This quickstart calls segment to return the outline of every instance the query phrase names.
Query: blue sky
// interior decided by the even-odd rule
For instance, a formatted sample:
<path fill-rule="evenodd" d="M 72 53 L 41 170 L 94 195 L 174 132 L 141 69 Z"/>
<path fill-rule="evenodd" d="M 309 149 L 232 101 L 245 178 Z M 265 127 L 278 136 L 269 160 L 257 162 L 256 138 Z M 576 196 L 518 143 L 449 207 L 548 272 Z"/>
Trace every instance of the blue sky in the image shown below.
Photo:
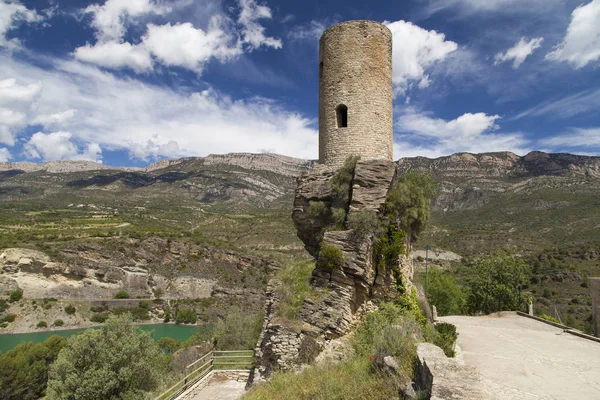
<path fill-rule="evenodd" d="M 140 0 L 83 1 L 79 0 L 0 0 L 0 161 L 48 161 L 60 159 L 92 160 L 111 165 L 141 166 L 158 159 L 235 152 L 272 152 L 302 158 L 318 157 L 318 40 L 325 27 L 349 19 L 371 19 L 385 23 L 393 33 L 394 128 L 395 158 L 419 155 L 433 157 L 460 152 L 512 151 L 522 156 L 532 150 L 600 155 L 600 0 L 448 0 L 374 1 Z"/>

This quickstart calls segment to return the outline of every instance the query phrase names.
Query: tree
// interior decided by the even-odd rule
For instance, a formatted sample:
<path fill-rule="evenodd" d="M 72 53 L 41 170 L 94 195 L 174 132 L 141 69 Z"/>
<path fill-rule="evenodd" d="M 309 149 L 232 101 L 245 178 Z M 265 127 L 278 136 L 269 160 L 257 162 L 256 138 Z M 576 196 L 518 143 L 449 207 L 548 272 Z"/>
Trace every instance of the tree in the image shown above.
<path fill-rule="evenodd" d="M 482 312 L 486 314 L 499 311 L 516 310 L 523 308 L 527 302 L 527 294 L 521 291 L 521 287 L 529 282 L 530 266 L 526 264 L 524 260 L 515 255 L 499 252 L 487 257 L 475 259 L 470 265 L 471 273 L 467 280 L 469 291 L 467 299 L 467 305 L 469 312 L 474 313 Z"/>
<path fill-rule="evenodd" d="M 138 331 L 132 324 L 131 316 L 125 314 L 120 316 L 111 316 L 101 329 L 90 329 L 69 338 L 67 346 L 61 350 L 57 359 L 50 367 L 47 396 L 49 400 L 60 399 L 96 400 L 107 399 L 115 400 L 122 399 L 142 399 L 149 392 L 157 388 L 161 381 L 161 375 L 164 371 L 165 361 L 158 346 L 156 346 L 149 332 Z"/>
<path fill-rule="evenodd" d="M 436 269 L 431 269 L 428 274 L 427 297 L 430 304 L 436 306 L 439 316 L 464 314 L 466 306 L 466 295 L 456 283 L 452 275 Z"/>
<path fill-rule="evenodd" d="M 263 317 L 262 313 L 256 314 L 245 312 L 234 306 L 223 320 L 218 320 L 213 337 L 213 342 L 216 348 L 220 350 L 236 350 L 253 349 L 256 345 L 262 329 Z"/>
<path fill-rule="evenodd" d="M 43 397 L 46 388 L 48 373 L 48 367 L 57 357 L 60 351 L 66 344 L 67 340 L 56 335 L 51 337 L 44 342 L 35 344 L 30 342 L 20 344 L 15 348 L 0 356 L 0 398 L 4 400 L 31 400 Z"/>

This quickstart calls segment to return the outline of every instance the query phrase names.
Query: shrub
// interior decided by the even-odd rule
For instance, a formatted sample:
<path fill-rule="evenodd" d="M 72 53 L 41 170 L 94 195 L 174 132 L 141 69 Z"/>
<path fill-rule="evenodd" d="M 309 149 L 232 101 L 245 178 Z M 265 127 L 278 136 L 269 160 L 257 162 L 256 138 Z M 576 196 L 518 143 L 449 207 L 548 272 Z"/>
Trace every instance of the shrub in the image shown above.
<path fill-rule="evenodd" d="M 2 320 L 2 321 L 11 323 L 15 321 L 16 317 L 16 315 L 14 314 L 7 314 Z"/>
<path fill-rule="evenodd" d="M 64 309 L 67 315 L 74 315 L 76 311 L 76 308 L 72 305 L 67 305 Z"/>
<path fill-rule="evenodd" d="M 120 299 L 128 299 L 130 296 L 128 292 L 124 290 L 120 290 L 116 293 L 115 298 Z"/>
<path fill-rule="evenodd" d="M 162 288 L 157 288 L 154 292 L 155 298 L 160 300 L 164 293 Z"/>
<path fill-rule="evenodd" d="M 178 309 L 176 315 L 176 323 L 195 324 L 197 321 L 197 313 L 192 309 Z"/>
<path fill-rule="evenodd" d="M 341 250 L 334 246 L 328 245 L 322 245 L 319 254 L 317 261 L 317 267 L 332 272 L 336 269 L 342 269 L 344 260 L 343 258 L 343 254 Z"/>
<path fill-rule="evenodd" d="M 58 327 L 60 327 L 64 325 L 64 321 L 60 319 L 58 319 L 53 322 L 53 326 Z"/>
<path fill-rule="evenodd" d="M 0 299 L 0 312 L 4 312 L 8 307 L 6 300 Z"/>
<path fill-rule="evenodd" d="M 8 323 L 6 322 L 0 322 L 0 328 L 3 328 L 1 329 L 8 327 Z"/>
<path fill-rule="evenodd" d="M 330 186 L 332 190 L 332 206 L 346 210 L 348 207 L 351 184 L 353 178 L 356 165 L 360 157 L 358 156 L 349 156 L 345 161 L 342 167 L 340 167 L 330 181 Z"/>
<path fill-rule="evenodd" d="M 349 215 L 348 220 L 348 228 L 354 231 L 354 234 L 362 238 L 372 234 L 378 235 L 380 229 L 379 224 L 377 212 L 373 211 L 361 211 L 363 212 L 355 213 Z"/>
<path fill-rule="evenodd" d="M 166 323 L 170 322 L 172 317 L 171 314 L 171 310 L 169 306 L 167 306 L 165 310 L 164 317 L 164 322 Z"/>
<path fill-rule="evenodd" d="M 539 317 L 541 318 L 548 321 L 560 324 L 560 321 L 557 319 L 551 316 L 544 314 L 543 314 Z"/>
<path fill-rule="evenodd" d="M 105 323 L 108 317 L 106 314 L 94 314 L 91 318 L 90 320 L 91 322 L 100 323 Z"/>
<path fill-rule="evenodd" d="M 44 321 L 39 321 L 37 324 L 37 328 L 47 328 L 47 323 Z"/>
<path fill-rule="evenodd" d="M 10 294 L 9 298 L 11 302 L 18 302 L 23 296 L 23 292 L 21 289 L 17 289 L 13 291 Z"/>
<path fill-rule="evenodd" d="M 380 271 L 385 271 L 386 269 L 390 269 L 395 272 L 397 278 L 401 277 L 398 269 L 399 267 L 399 258 L 406 250 L 404 239 L 407 235 L 402 231 L 398 230 L 392 223 L 387 227 L 387 231 L 380 235 L 378 239 L 375 241 L 373 249 L 373 258 L 377 268 Z"/>
<path fill-rule="evenodd" d="M 224 319 L 218 321 L 213 334 L 213 342 L 216 348 L 220 350 L 235 350 L 252 349 L 255 347 L 262 329 L 263 321 L 263 317 L 262 313 L 256 314 L 243 311 L 237 307 L 233 307 L 229 312 Z"/>
<path fill-rule="evenodd" d="M 444 353 L 449 357 L 454 357 L 455 355 L 454 346 L 458 336 L 457 330 L 455 325 L 448 323 L 439 323 L 434 326 L 437 333 L 434 339 L 433 343 L 444 350 Z"/>
<path fill-rule="evenodd" d="M 56 360 L 50 367 L 48 375 L 48 385 L 47 396 L 48 400 L 69 399 L 139 399 L 149 397 L 149 393 L 159 388 L 165 369 L 165 359 L 158 346 L 155 346 L 151 333 L 140 331 L 132 325 L 130 316 L 111 316 L 101 329 L 90 329 L 69 338 L 67 346 L 61 350 Z"/>
<path fill-rule="evenodd" d="M 298 313 L 305 299 L 309 297 L 317 297 L 318 295 L 310 284 L 310 279 L 315 266 L 312 262 L 298 262 L 289 264 L 280 269 L 277 274 L 277 279 L 281 282 L 277 287 L 277 291 L 279 292 L 281 301 L 276 303 L 276 315 L 290 321 L 296 321 L 298 317 Z"/>
<path fill-rule="evenodd" d="M 52 303 L 47 303 L 46 304 L 45 303 L 43 307 L 46 311 L 47 310 L 52 308 Z"/>
<path fill-rule="evenodd" d="M 422 279 L 423 283 L 427 279 L 427 297 L 430 304 L 436 306 L 437 311 L 440 316 L 463 314 L 466 310 L 466 295 L 457 284 L 453 276 L 437 269 L 430 269 L 427 277 L 423 274 Z"/>

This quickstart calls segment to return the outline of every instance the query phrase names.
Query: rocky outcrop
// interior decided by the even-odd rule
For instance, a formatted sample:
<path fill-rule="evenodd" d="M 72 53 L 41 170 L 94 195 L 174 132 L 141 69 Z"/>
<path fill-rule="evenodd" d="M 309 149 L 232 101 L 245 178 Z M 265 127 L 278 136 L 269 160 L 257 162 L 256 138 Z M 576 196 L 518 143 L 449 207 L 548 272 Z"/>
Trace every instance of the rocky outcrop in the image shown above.
<path fill-rule="evenodd" d="M 330 207 L 334 197 L 330 181 L 336 171 L 319 169 L 299 177 L 292 216 L 297 228 L 299 238 L 303 241 L 308 252 L 318 259 L 321 246 L 333 247 L 341 251 L 342 259 L 341 267 L 330 270 L 319 266 L 313 271 L 311 285 L 322 294 L 316 299 L 306 299 L 299 312 L 297 324 L 290 326 L 277 320 L 274 310 L 278 302 L 277 291 L 272 288 L 268 294 L 264 327 L 256 352 L 259 363 L 251 375 L 250 385 L 268 377 L 273 368 L 294 369 L 311 362 L 333 341 L 349 333 L 364 313 L 372 307 L 371 300 L 396 295 L 396 281 L 391 270 L 379 271 L 373 261 L 374 235 L 347 230 L 332 231 L 325 218 L 314 213 L 310 203 L 319 202 L 325 207 Z M 348 206 L 349 214 L 367 212 L 381 213 L 396 176 L 395 164 L 386 160 L 358 161 L 351 181 Z M 405 271 L 411 274 L 406 281 L 412 278 L 412 268 L 406 267 Z M 412 259 L 406 258 L 406 264 L 410 263 Z"/>

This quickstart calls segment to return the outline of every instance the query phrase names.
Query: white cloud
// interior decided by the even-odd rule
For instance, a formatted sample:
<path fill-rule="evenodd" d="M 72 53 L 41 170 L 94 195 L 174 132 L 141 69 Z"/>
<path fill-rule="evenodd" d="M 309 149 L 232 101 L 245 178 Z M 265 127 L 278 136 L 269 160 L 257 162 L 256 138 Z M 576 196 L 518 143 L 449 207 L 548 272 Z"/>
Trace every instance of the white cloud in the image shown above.
<path fill-rule="evenodd" d="M 281 40 L 265 35 L 265 28 L 257 21 L 272 18 L 270 8 L 264 5 L 259 5 L 253 0 L 238 0 L 239 14 L 237 23 L 223 13 L 218 11 L 208 19 L 205 29 L 198 28 L 189 22 L 159 25 L 152 23 L 146 25 L 146 32 L 135 45 L 123 40 L 127 27 L 127 22 L 135 22 L 144 15 L 165 13 L 170 10 L 157 2 L 146 0 L 110 0 L 102 6 L 96 5 L 90 6 L 84 11 L 94 13 L 92 24 L 97 30 L 97 42 L 77 48 L 73 54 L 79 60 L 107 68 L 117 69 L 127 67 L 139 73 L 154 70 L 154 62 L 167 66 L 178 66 L 201 73 L 205 64 L 213 58 L 223 63 L 234 59 L 245 52 L 249 52 L 259 47 L 282 48 Z"/>
<path fill-rule="evenodd" d="M 598 111 L 600 108 L 600 89 L 590 89 L 556 100 L 547 101 L 526 110 L 510 119 L 515 120 L 525 117 L 537 117 L 547 115 L 556 118 L 568 118 L 591 111 Z"/>
<path fill-rule="evenodd" d="M 161 4 L 152 0 L 108 0 L 102 5 L 96 4 L 90 5 L 81 12 L 85 13 L 89 13 L 93 14 L 92 25 L 96 30 L 96 35 L 99 41 L 103 42 L 120 40 L 125 34 L 127 30 L 127 24 L 134 18 L 150 14 L 163 14 L 170 11 L 170 7 L 165 7 Z"/>
<path fill-rule="evenodd" d="M 508 14 L 519 13 L 532 13 L 539 12 L 541 8 L 547 10 L 552 6 L 561 4 L 563 0 L 431 0 L 426 8 L 427 14 L 432 14 L 449 9 L 454 9 L 466 15 L 477 13 L 499 12 Z"/>
<path fill-rule="evenodd" d="M 402 133 L 396 135 L 395 152 L 395 158 L 420 155 L 430 157 L 437 157 L 458 152 L 470 152 L 474 153 L 504 151 L 510 151 L 520 154 L 528 153 L 528 142 L 521 133 L 500 133 L 497 121 L 501 118 L 497 115 L 488 115 L 484 113 L 466 113 L 453 120 L 446 120 L 432 117 L 422 112 L 409 108 L 402 112 L 396 122 L 397 130 Z"/>
<path fill-rule="evenodd" d="M 46 127 L 63 126 L 66 124 L 75 116 L 76 110 L 70 109 L 65 111 L 52 114 L 42 114 L 37 116 L 32 120 L 31 124 L 40 124 Z"/>
<path fill-rule="evenodd" d="M 24 104 L 28 105 L 38 96 L 42 89 L 42 85 L 41 82 L 37 82 L 27 85 L 18 85 L 16 79 L 5 79 L 0 81 L 0 105 L 9 105 L 14 106 L 15 104 L 20 105 Z"/>
<path fill-rule="evenodd" d="M 202 156 L 212 153 L 247 152 L 256 152 L 269 147 L 280 154 L 305 158 L 317 158 L 318 136 L 315 127 L 315 121 L 277 105 L 272 101 L 261 98 L 234 100 L 214 90 L 190 93 L 180 93 L 167 88 L 155 86 L 131 79 L 120 79 L 109 73 L 76 61 L 57 61 L 53 68 L 42 68 L 16 60 L 0 54 L 0 76 L 16 77 L 19 82 L 34 81 L 43 81 L 43 90 L 36 102 L 41 114 L 50 114 L 65 110 L 77 110 L 69 122 L 70 142 L 83 144 L 96 143 L 105 151 L 124 150 L 138 158 Z"/>
<path fill-rule="evenodd" d="M 431 81 L 429 77 L 426 73 L 426 69 L 437 63 L 444 60 L 447 56 L 458 48 L 457 43 L 450 41 L 446 41 L 444 33 L 439 33 L 433 30 L 429 31 L 419 27 L 411 23 L 412 22 L 400 21 L 383 23 L 391 30 L 393 37 L 393 82 L 396 86 L 397 92 L 404 92 L 412 81 L 417 81 L 420 87 L 424 87 L 429 85 Z"/>
<path fill-rule="evenodd" d="M 42 20 L 41 16 L 37 14 L 35 10 L 30 10 L 28 9 L 17 1 L 12 1 L 0 0 L 0 47 L 14 48 L 20 46 L 19 40 L 15 38 L 9 39 L 6 38 L 6 34 L 12 29 L 16 28 L 20 24 L 24 22 L 28 22 L 30 23 Z"/>
<path fill-rule="evenodd" d="M 119 68 L 128 67 L 137 72 L 146 72 L 152 69 L 152 59 L 146 48 L 142 45 L 133 45 L 127 42 L 120 43 L 115 41 L 99 42 L 93 46 L 87 44 L 84 46 L 77 48 L 73 54 L 79 60 L 108 68 Z"/>
<path fill-rule="evenodd" d="M 271 19 L 272 16 L 270 8 L 264 5 L 258 5 L 255 0 L 237 0 L 240 8 L 240 14 L 238 18 L 238 22 L 241 27 L 242 40 L 253 48 L 257 48 L 261 46 L 270 47 L 278 49 L 282 47 L 282 43 L 280 39 L 264 35 L 266 28 L 257 22 L 261 19 Z"/>
<path fill-rule="evenodd" d="M 159 26 L 150 24 L 146 35 L 143 39 L 143 45 L 150 52 L 163 64 L 167 66 L 179 66 L 201 72 L 204 64 L 214 57 L 222 62 L 226 61 L 242 53 L 242 49 L 236 45 L 231 43 L 230 37 L 221 29 L 218 18 L 214 18 L 211 22 L 207 31 L 194 28 L 191 23 L 184 23 L 171 26 L 170 24 Z"/>
<path fill-rule="evenodd" d="M 288 37 L 293 40 L 310 40 L 315 41 L 319 40 L 324 31 L 327 27 L 332 25 L 335 22 L 329 21 L 326 22 L 313 20 L 303 25 L 297 25 L 292 28 L 288 33 Z"/>
<path fill-rule="evenodd" d="M 541 142 L 542 145 L 555 148 L 568 149 L 572 150 L 577 149 L 589 150 L 594 149 L 598 150 L 596 154 L 600 153 L 600 128 L 574 128 L 569 131 L 558 136 L 555 136 L 544 139 Z"/>
<path fill-rule="evenodd" d="M 26 115 L 22 113 L 9 109 L 4 108 L 0 108 L 0 143 L 6 144 L 10 146 L 14 145 L 15 137 L 16 132 L 26 126 Z"/>
<path fill-rule="evenodd" d="M 557 61 L 565 61 L 572 65 L 575 69 L 580 69 L 587 65 L 600 59 L 600 0 L 594 0 L 587 4 L 577 7 L 572 13 L 572 18 L 564 39 L 554 49 L 554 50 L 546 55 L 546 59 Z"/>
<path fill-rule="evenodd" d="M 99 145 L 95 143 L 88 144 L 85 149 L 81 151 L 76 144 L 71 141 L 72 133 L 59 131 L 47 134 L 40 132 L 33 134 L 29 141 L 24 146 L 24 151 L 28 158 L 37 159 L 42 159 L 43 161 L 62 160 L 86 160 L 100 162 L 102 158 L 101 153 L 101 149 Z"/>
<path fill-rule="evenodd" d="M 9 161 L 12 157 L 8 149 L 4 148 L 0 148 L 0 162 L 5 162 Z"/>
<path fill-rule="evenodd" d="M 513 68 L 516 69 L 537 49 L 542 45 L 544 39 L 542 37 L 529 40 L 523 36 L 514 46 L 503 53 L 501 52 L 494 57 L 495 65 L 512 60 L 513 62 Z"/>

